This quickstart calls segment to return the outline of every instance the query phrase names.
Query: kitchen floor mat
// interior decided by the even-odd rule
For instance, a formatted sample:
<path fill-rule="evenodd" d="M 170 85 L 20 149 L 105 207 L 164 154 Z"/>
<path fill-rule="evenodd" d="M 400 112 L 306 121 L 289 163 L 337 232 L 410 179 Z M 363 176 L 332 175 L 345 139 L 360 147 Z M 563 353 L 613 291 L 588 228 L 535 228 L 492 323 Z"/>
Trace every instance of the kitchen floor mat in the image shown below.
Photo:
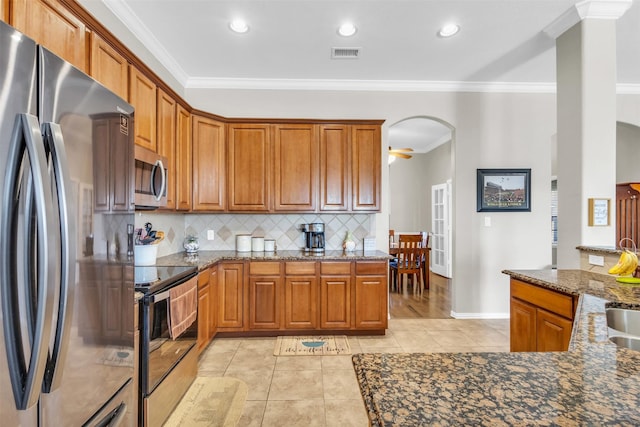
<path fill-rule="evenodd" d="M 347 336 L 278 336 L 276 342 L 274 352 L 274 356 L 314 355 L 349 355 L 351 352 Z"/>

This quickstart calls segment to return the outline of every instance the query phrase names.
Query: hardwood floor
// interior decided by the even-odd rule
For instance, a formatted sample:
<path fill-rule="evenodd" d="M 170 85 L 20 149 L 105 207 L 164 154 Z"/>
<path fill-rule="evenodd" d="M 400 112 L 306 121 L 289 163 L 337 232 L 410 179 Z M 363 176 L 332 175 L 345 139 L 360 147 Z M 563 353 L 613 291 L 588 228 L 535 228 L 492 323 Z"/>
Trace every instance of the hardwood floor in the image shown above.
<path fill-rule="evenodd" d="M 405 288 L 403 293 L 390 290 L 390 315 L 392 319 L 428 318 L 433 319 L 446 319 L 451 318 L 451 297 L 450 280 L 445 277 L 434 274 L 430 272 L 430 289 L 414 295 L 413 290 L 410 286 Z"/>

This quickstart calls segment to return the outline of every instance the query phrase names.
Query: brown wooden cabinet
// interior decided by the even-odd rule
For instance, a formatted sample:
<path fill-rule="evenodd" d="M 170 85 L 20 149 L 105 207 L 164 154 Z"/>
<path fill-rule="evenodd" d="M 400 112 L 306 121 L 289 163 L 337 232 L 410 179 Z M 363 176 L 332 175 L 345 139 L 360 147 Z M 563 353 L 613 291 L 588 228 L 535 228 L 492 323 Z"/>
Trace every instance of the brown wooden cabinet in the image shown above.
<path fill-rule="evenodd" d="M 570 342 L 573 321 L 577 302 L 577 297 L 511 278 L 510 336 L 511 351 L 566 351 Z"/>
<path fill-rule="evenodd" d="M 388 308 L 387 295 L 388 297 L 387 273 L 388 263 L 376 261 L 356 261 L 355 296 L 355 328 L 360 329 L 386 329 L 388 322 L 387 318 Z"/>
<path fill-rule="evenodd" d="M 274 125 L 274 167 L 273 171 L 274 181 L 274 201 L 273 206 L 275 211 L 314 211 L 316 208 L 318 172 L 318 129 L 317 125 L 299 124 Z"/>
<path fill-rule="evenodd" d="M 146 75 L 141 72 L 134 66 L 129 66 L 130 73 L 129 80 L 130 87 L 129 92 L 129 101 L 135 109 L 135 143 L 156 152 L 157 151 L 156 132 L 156 104 L 156 86 Z"/>
<path fill-rule="evenodd" d="M 285 279 L 284 326 L 285 329 L 318 329 L 318 293 L 317 266 L 316 262 L 300 261 L 290 261 L 285 263 Z"/>
<path fill-rule="evenodd" d="M 197 320 L 198 324 L 197 345 L 197 350 L 199 354 L 209 344 L 211 333 L 210 327 L 211 325 L 210 318 L 211 306 L 210 277 L 210 273 L 208 269 L 198 273 L 198 316 Z"/>
<path fill-rule="evenodd" d="M 209 278 L 210 298 L 209 327 L 210 332 L 209 339 L 213 339 L 215 336 L 217 331 L 218 313 L 218 277 L 217 273 L 218 271 L 217 264 L 209 268 L 210 280 Z"/>
<path fill-rule="evenodd" d="M 244 326 L 244 299 L 245 295 L 244 286 L 244 267 L 243 263 L 233 262 L 223 262 L 218 265 L 218 320 L 217 325 L 219 331 L 234 331 L 242 330 Z"/>
<path fill-rule="evenodd" d="M 176 105 L 176 101 L 159 87 L 157 90 L 157 109 L 156 118 L 157 126 L 156 133 L 158 154 L 165 156 L 168 164 L 164 166 L 167 168 L 167 202 L 166 209 L 175 210 L 176 206 Z"/>
<path fill-rule="evenodd" d="M 259 329 L 280 329 L 281 303 L 282 276 L 280 271 L 281 265 L 280 261 L 271 262 L 263 261 L 249 262 L 249 322 L 248 326 L 250 330 Z"/>
<path fill-rule="evenodd" d="M 192 138 L 191 115 L 183 106 L 177 104 L 176 119 L 176 152 L 175 168 L 176 180 L 175 191 L 176 210 L 183 211 L 187 211 L 191 209 L 192 195 Z"/>
<path fill-rule="evenodd" d="M 106 116 L 92 116 L 92 134 L 95 142 L 93 154 L 94 174 L 94 210 L 104 212 L 123 212 L 135 210 L 134 187 L 133 176 L 134 160 L 133 145 L 129 143 L 129 138 L 120 131 L 120 116 L 110 115 Z"/>
<path fill-rule="evenodd" d="M 10 24 L 43 46 L 83 71 L 87 71 L 88 45 L 88 32 L 85 24 L 68 10 L 57 0 L 7 0 L 10 12 Z"/>
<path fill-rule="evenodd" d="M 192 210 L 197 211 L 225 211 L 225 127 L 224 123 L 200 116 L 194 115 L 192 119 L 193 127 L 192 139 L 193 177 L 193 201 Z"/>
<path fill-rule="evenodd" d="M 320 327 L 324 329 L 349 329 L 351 326 L 351 311 L 352 307 L 351 298 L 351 262 L 327 262 L 321 262 L 320 291 Z"/>
<path fill-rule="evenodd" d="M 354 211 L 379 211 L 381 207 L 380 200 L 381 146 L 380 126 L 374 125 L 355 125 L 351 127 L 351 150 L 352 168 L 351 172 L 352 204 L 351 209 Z"/>
<path fill-rule="evenodd" d="M 265 124 L 234 124 L 228 124 L 228 188 L 228 211 L 268 212 L 270 208 L 270 193 L 271 149 L 270 126 Z"/>
<path fill-rule="evenodd" d="M 349 125 L 320 125 L 320 170 L 319 211 L 347 211 L 349 208 L 349 197 L 350 193 L 349 172 L 350 167 L 349 156 Z"/>
<path fill-rule="evenodd" d="M 128 83 L 129 79 L 128 72 L 128 64 L 125 58 L 119 53 L 109 44 L 94 32 L 91 35 L 90 74 L 90 75 L 109 89 L 118 95 L 124 100 L 128 100 Z"/>

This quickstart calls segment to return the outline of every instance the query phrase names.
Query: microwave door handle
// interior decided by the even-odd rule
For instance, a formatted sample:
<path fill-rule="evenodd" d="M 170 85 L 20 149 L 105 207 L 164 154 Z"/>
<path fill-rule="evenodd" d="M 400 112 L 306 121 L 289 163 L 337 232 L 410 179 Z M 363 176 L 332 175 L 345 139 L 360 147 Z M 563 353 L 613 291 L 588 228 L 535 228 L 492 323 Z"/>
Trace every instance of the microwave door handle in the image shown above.
<path fill-rule="evenodd" d="M 153 194 L 156 201 L 160 201 L 165 193 L 166 183 L 166 172 L 162 161 L 158 159 L 155 163 L 153 169 L 151 183 L 151 189 Z M 159 169 L 160 170 L 161 178 L 160 192 L 156 190 L 155 183 L 155 175 Z"/>
<path fill-rule="evenodd" d="M 17 410 L 28 409 L 37 403 L 47 362 L 48 350 L 47 345 L 51 330 L 51 318 L 53 311 L 54 289 L 50 282 L 51 278 L 55 276 L 56 267 L 53 262 L 55 249 L 52 244 L 52 197 L 45 153 L 37 118 L 27 114 L 20 114 L 16 118 L 7 158 L 6 180 L 2 198 L 4 208 L 0 218 L 0 248 L 3 255 L 0 262 L 0 286 L 3 317 L 3 324 L 9 374 Z M 37 215 L 35 219 L 37 244 L 34 251 L 27 252 L 31 246 L 27 243 L 23 247 L 22 267 L 17 265 L 17 242 L 9 240 L 16 235 L 18 220 L 17 201 L 26 194 L 20 194 L 20 174 L 31 175 L 32 179 L 28 178 L 25 185 L 33 185 L 33 190 L 26 190 L 27 196 L 33 197 L 32 201 L 25 202 L 27 208 L 33 201 Z M 22 268 L 23 273 L 29 272 L 33 264 L 37 265 L 35 275 L 37 290 L 37 299 L 33 317 L 30 321 L 34 322 L 28 333 L 31 346 L 28 364 L 25 357 L 22 342 L 23 326 L 20 321 L 19 294 L 20 288 L 32 287 L 32 283 L 19 283 L 18 268 Z M 28 157 L 29 170 L 24 170 L 25 152 Z M 23 280 L 33 276 L 29 274 L 23 274 Z"/>
<path fill-rule="evenodd" d="M 61 270 L 58 283 L 54 284 L 59 288 L 59 304 L 53 346 L 45 376 L 44 391 L 48 393 L 58 388 L 61 380 L 61 373 L 66 357 L 70 332 L 71 314 L 73 310 L 73 292 L 70 288 L 75 285 L 75 239 L 71 238 L 70 224 L 75 224 L 75 215 L 72 209 L 69 209 L 71 199 L 69 186 L 71 182 L 68 175 L 68 164 L 62 131 L 59 125 L 55 123 L 44 123 L 42 127 L 45 142 L 48 146 L 51 157 L 51 165 L 58 203 L 58 230 L 52 235 L 59 236 L 58 244 L 61 251 L 60 264 Z"/>

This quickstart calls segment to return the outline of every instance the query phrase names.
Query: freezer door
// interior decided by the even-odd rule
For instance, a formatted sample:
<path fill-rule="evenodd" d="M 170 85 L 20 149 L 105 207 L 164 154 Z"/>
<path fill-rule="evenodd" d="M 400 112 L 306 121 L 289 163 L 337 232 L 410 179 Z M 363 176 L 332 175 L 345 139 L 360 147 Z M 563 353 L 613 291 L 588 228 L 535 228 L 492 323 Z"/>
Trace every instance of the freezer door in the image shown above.
<path fill-rule="evenodd" d="M 39 46 L 39 115 L 49 159 L 50 172 L 55 184 L 52 192 L 59 208 L 61 247 L 61 279 L 57 293 L 56 328 L 50 339 L 50 362 L 41 399 L 42 419 L 61 421 L 66 425 L 82 425 L 89 422 L 120 389 L 133 378 L 135 360 L 133 336 L 134 293 L 133 260 L 126 255 L 127 225 L 134 224 L 133 203 L 115 203 L 111 176 L 117 174 L 111 170 L 118 167 L 117 179 L 133 183 L 133 129 L 129 132 L 128 124 L 133 125 L 133 107 L 80 71 L 43 48 Z M 109 200 L 106 207 L 97 203 L 97 191 L 106 192 L 104 196 Z M 126 403 L 128 408 L 135 408 L 132 400 Z M 107 247 L 116 247 L 115 251 L 107 251 Z"/>
<path fill-rule="evenodd" d="M 9 154 L 16 124 L 21 114 L 28 114 L 33 116 L 37 113 L 36 98 L 37 81 L 36 76 L 36 46 L 34 42 L 0 20 L 0 180 L 0 192 L 5 190 L 8 185 L 6 181 Z M 37 418 L 37 406 L 32 406 L 27 410 L 17 410 L 21 399 L 15 397 L 7 357 L 10 352 L 5 343 L 8 339 L 11 345 L 16 345 L 16 333 L 20 336 L 23 357 L 29 357 L 32 347 L 27 326 L 27 301 L 11 299 L 10 295 L 16 296 L 16 283 L 11 283 L 3 277 L 0 282 L 2 304 L 0 304 L 0 403 L 1 425 L 35 425 Z M 14 201 L 6 202 L 0 197 L 0 212 L 5 212 L 16 207 Z M 6 230 L 0 230 L 0 239 L 9 239 L 12 234 Z M 22 313 L 22 318 L 12 318 L 5 307 L 9 307 L 13 313 Z M 28 364 L 25 360 L 19 370 L 25 372 Z M 16 258 L 14 260 L 19 266 L 24 261 Z M 23 198 L 23 211 L 27 200 Z M 25 178 L 24 187 L 28 185 Z M 5 258 L 6 252 L 1 255 Z M 5 240 L 5 244 L 11 243 Z"/>

